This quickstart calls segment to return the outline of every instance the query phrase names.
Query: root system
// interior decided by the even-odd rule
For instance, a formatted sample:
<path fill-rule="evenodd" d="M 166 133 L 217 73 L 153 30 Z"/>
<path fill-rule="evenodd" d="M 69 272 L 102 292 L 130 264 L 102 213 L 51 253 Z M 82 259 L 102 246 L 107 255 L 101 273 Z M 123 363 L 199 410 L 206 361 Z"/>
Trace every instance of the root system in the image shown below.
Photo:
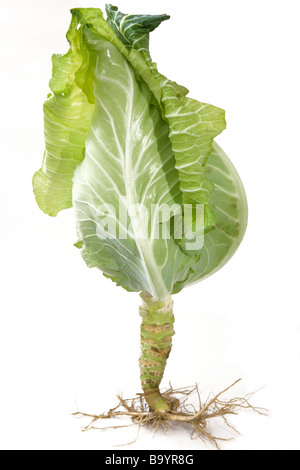
<path fill-rule="evenodd" d="M 220 442 L 225 441 L 230 439 L 214 436 L 209 429 L 208 423 L 214 418 L 222 418 L 226 425 L 234 432 L 238 432 L 228 421 L 228 416 L 238 414 L 238 412 L 244 409 L 249 409 L 255 412 L 263 415 L 267 415 L 267 410 L 252 406 L 249 401 L 255 393 L 251 393 L 243 397 L 238 397 L 227 400 L 221 398 L 226 392 L 234 387 L 242 379 L 239 379 L 216 395 L 203 402 L 200 396 L 198 385 L 192 387 L 176 389 L 170 388 L 161 394 L 170 402 L 171 407 L 171 411 L 165 412 L 155 412 L 150 410 L 146 402 L 143 394 L 137 394 L 136 397 L 129 399 L 124 399 L 117 394 L 118 402 L 117 406 L 102 414 L 96 415 L 84 413 L 78 411 L 72 415 L 75 416 L 90 419 L 90 423 L 81 430 L 84 432 L 95 429 L 101 430 L 112 429 L 117 429 L 123 427 L 137 425 L 139 430 L 143 425 L 155 433 L 160 430 L 166 432 L 175 426 L 181 426 L 189 431 L 192 439 L 200 439 L 205 442 L 208 442 L 218 449 L 220 449 Z M 97 423 L 101 421 L 119 417 L 126 417 L 130 419 L 130 423 L 125 425 L 98 427 Z M 191 403 L 191 399 L 196 393 L 197 403 L 197 407 Z"/>

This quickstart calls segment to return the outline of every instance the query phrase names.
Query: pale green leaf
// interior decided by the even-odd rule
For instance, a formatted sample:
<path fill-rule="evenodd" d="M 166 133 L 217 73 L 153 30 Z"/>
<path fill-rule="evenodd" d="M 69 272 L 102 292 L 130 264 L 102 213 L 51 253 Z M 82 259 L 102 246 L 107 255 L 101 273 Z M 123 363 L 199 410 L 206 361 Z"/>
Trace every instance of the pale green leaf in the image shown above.
<path fill-rule="evenodd" d="M 192 264 L 198 256 L 186 257 L 172 238 L 161 239 L 155 235 L 159 213 L 153 215 L 149 224 L 139 212 L 130 214 L 124 218 L 127 208 L 143 206 L 151 212 L 151 206 L 155 204 L 172 206 L 177 203 L 180 208 L 181 194 L 173 151 L 168 137 L 169 131 L 167 123 L 163 120 L 157 107 L 151 104 L 151 94 L 144 85 L 136 81 L 134 70 L 128 62 L 112 44 L 99 38 L 91 31 L 86 31 L 86 40 L 97 54 L 97 60 L 94 73 L 95 87 L 95 109 L 92 121 L 91 131 L 86 141 L 86 157 L 76 173 L 74 180 L 74 204 L 77 222 L 78 235 L 84 244 L 83 256 L 88 265 L 98 267 L 120 285 L 130 290 L 144 290 L 149 292 L 156 298 L 165 298 L 173 288 L 176 282 L 187 279 Z"/>
<path fill-rule="evenodd" d="M 44 104 L 44 120 L 45 152 L 42 167 L 33 177 L 33 188 L 37 203 L 44 212 L 51 216 L 56 216 L 58 211 L 72 207 L 72 195 L 73 177 L 76 166 L 84 159 L 85 141 L 90 128 L 93 105 L 89 103 L 87 96 L 76 83 L 76 76 L 84 62 L 80 47 L 80 34 L 76 28 L 76 21 L 73 17 L 67 36 L 71 47 L 65 55 L 54 55 L 52 59 L 53 65 L 53 73 L 50 83 L 51 94 Z M 82 80 L 83 86 L 87 80 Z"/>

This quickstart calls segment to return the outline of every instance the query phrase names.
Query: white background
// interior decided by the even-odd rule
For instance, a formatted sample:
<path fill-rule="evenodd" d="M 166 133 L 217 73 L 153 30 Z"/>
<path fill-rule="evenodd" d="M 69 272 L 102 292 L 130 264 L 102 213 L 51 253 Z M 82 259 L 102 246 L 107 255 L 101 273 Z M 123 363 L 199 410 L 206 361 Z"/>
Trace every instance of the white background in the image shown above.
<path fill-rule="evenodd" d="M 175 297 L 176 334 L 173 351 L 167 366 L 163 386 L 181 387 L 198 383 L 204 399 L 210 392 L 216 393 L 240 377 L 242 381 L 228 396 L 241 395 L 265 387 L 252 398 L 252 403 L 270 409 L 269 418 L 246 412 L 229 420 L 242 434 L 222 447 L 226 450 L 300 450 L 299 368 L 300 364 L 299 271 L 299 130 L 300 126 L 299 65 L 299 3 L 290 1 L 216 1 L 134 1 L 118 0 L 119 9 L 131 13 L 169 13 L 172 18 L 151 35 L 151 53 L 161 72 L 190 89 L 190 96 L 226 109 L 228 128 L 216 140 L 226 151 L 238 170 L 245 185 L 249 204 L 249 226 L 243 243 L 233 258 L 222 270 L 202 283 L 189 287 Z M 44 215 L 35 203 L 31 187 L 32 174 L 40 167 L 43 151 L 43 127 L 42 104 L 48 92 L 48 82 L 51 72 L 51 53 L 67 51 L 65 36 L 70 19 L 69 9 L 78 6 L 105 6 L 103 1 L 47 0 L 3 2 L 1 20 L 1 131 L 0 201 L 1 205 L 0 318 L 0 445 L 1 449 L 114 449 L 115 445 L 129 442 L 137 436 L 134 428 L 116 431 L 80 433 L 84 422 L 70 416 L 73 411 L 102 412 L 116 404 L 115 395 L 133 396 L 140 391 L 138 362 L 140 318 L 138 314 L 139 296 L 118 288 L 98 272 L 87 268 L 73 244 L 76 240 L 72 210 L 61 213 L 55 220 Z M 136 443 L 125 449 L 213 449 L 208 445 L 191 440 L 184 430 L 175 430 L 166 435 L 158 434 L 154 439 L 149 431 L 143 429 Z M 214 423 L 212 430 L 224 436 L 224 426 Z"/>

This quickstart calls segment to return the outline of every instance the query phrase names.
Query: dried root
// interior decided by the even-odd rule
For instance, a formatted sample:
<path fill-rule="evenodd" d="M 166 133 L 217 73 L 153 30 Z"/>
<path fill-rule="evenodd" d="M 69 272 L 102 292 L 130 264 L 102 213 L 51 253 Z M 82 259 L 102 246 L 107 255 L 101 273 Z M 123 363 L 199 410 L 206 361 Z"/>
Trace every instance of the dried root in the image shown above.
<path fill-rule="evenodd" d="M 237 397 L 226 401 L 221 399 L 222 395 L 236 385 L 241 380 L 241 378 L 215 396 L 206 400 L 206 402 L 202 403 L 199 392 L 198 386 L 178 389 L 174 389 L 171 387 L 162 394 L 171 404 L 171 411 L 157 413 L 159 412 L 150 411 L 143 394 L 139 394 L 134 398 L 125 400 L 121 396 L 117 396 L 119 402 L 116 407 L 103 414 L 97 415 L 88 414 L 77 411 L 73 416 L 86 418 L 90 418 L 91 422 L 81 430 L 85 432 L 89 430 L 96 429 L 104 430 L 113 428 L 114 429 L 128 426 L 137 425 L 139 429 L 144 426 L 157 433 L 160 429 L 166 432 L 174 426 L 181 426 L 189 430 L 193 440 L 197 438 L 209 442 L 219 449 L 219 441 L 229 440 L 212 435 L 207 426 L 209 421 L 213 418 L 222 418 L 227 426 L 231 428 L 234 432 L 238 432 L 234 427 L 230 425 L 227 419 L 229 415 L 236 415 L 241 409 L 250 409 L 262 415 L 267 415 L 267 410 L 252 406 L 249 401 L 254 393 L 251 393 L 242 398 Z M 99 421 L 117 417 L 127 417 L 131 419 L 131 423 L 127 425 L 100 427 L 94 425 Z M 187 403 L 188 399 L 196 393 L 198 403 L 197 410 L 195 406 Z"/>

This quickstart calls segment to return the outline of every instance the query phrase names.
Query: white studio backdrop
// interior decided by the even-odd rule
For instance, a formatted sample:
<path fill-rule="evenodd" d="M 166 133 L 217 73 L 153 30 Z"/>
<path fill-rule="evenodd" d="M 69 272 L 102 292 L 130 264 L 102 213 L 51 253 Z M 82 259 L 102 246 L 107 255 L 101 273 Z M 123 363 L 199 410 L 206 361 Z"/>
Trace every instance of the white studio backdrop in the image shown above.
<path fill-rule="evenodd" d="M 270 409 L 269 417 L 263 417 L 248 411 L 229 420 L 242 434 L 225 434 L 236 439 L 223 444 L 224 450 L 300 450 L 299 372 L 300 368 L 299 249 L 299 151 L 298 147 L 300 98 L 299 93 L 299 3 L 291 1 L 240 0 L 182 1 L 135 1 L 119 0 L 116 4 L 127 13 L 168 13 L 172 17 L 151 35 L 151 54 L 162 73 L 189 88 L 191 97 L 226 109 L 227 129 L 216 139 L 239 171 L 247 193 L 249 206 L 249 225 L 244 241 L 231 261 L 215 275 L 175 296 L 176 336 L 162 386 L 178 387 L 198 384 L 204 398 L 223 389 L 239 378 L 243 379 L 229 395 L 243 395 L 261 388 L 252 398 L 252 404 Z M 105 8 L 103 1 L 37 0 L 2 2 L 1 37 L 1 161 L 0 184 L 1 223 L 0 298 L 0 448 L 6 450 L 107 449 L 136 439 L 136 428 L 126 428 L 112 431 L 80 433 L 81 426 L 88 423 L 70 416 L 75 410 L 100 413 L 115 405 L 117 392 L 129 397 L 140 391 L 138 362 L 140 318 L 138 314 L 139 296 L 117 287 L 98 272 L 87 268 L 73 244 L 76 240 L 72 209 L 53 219 L 43 214 L 36 205 L 31 187 L 32 174 L 40 167 L 44 147 L 42 105 L 48 92 L 52 52 L 67 52 L 66 33 L 70 19 L 69 9 L 77 6 Z M 136 442 L 124 449 L 212 449 L 209 445 L 191 440 L 184 429 L 154 436 L 142 429 Z M 223 424 L 213 424 L 213 432 L 224 434 Z"/>

